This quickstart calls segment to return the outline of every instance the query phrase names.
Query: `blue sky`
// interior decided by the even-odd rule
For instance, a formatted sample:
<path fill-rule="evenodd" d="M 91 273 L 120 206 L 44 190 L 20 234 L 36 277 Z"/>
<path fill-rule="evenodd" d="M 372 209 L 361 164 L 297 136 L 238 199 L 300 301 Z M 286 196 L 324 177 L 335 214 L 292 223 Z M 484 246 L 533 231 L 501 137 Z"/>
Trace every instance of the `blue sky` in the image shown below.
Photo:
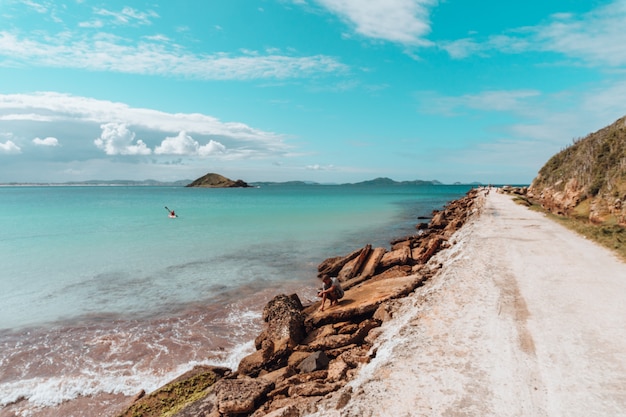
<path fill-rule="evenodd" d="M 435 179 L 445 182 L 530 183 L 546 160 L 575 140 L 599 129 L 626 115 L 626 1 L 532 0 L 521 2 L 450 0 L 186 0 L 172 1 L 0 0 L 0 182 L 59 182 L 97 179 L 172 180 L 194 179 L 210 171 L 250 182 L 300 180 L 323 182 L 354 182 L 385 176 L 396 180 Z"/>

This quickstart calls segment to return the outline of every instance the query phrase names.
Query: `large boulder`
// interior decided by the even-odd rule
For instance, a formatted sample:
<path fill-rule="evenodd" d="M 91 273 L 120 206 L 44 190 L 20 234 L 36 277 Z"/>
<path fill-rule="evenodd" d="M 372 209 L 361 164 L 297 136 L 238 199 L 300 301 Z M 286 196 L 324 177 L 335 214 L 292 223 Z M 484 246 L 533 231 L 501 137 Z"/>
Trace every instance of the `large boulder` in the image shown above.
<path fill-rule="evenodd" d="M 297 294 L 288 295 L 282 294 L 275 297 L 267 303 L 263 310 L 262 317 L 267 324 L 261 335 L 257 338 L 255 343 L 258 350 L 263 340 L 268 339 L 275 342 L 285 340 L 288 346 L 293 347 L 300 343 L 305 336 L 304 319 L 303 307 Z"/>
<path fill-rule="evenodd" d="M 368 280 L 345 292 L 344 297 L 334 306 L 323 311 L 318 311 L 319 303 L 316 303 L 306 308 L 307 317 L 305 323 L 306 327 L 311 330 L 327 323 L 346 321 L 350 321 L 359 322 L 366 318 L 371 317 L 381 303 L 389 300 L 405 296 L 422 284 L 425 278 L 419 274 L 384 280 Z"/>
<path fill-rule="evenodd" d="M 273 298 L 264 308 L 262 317 L 267 326 L 255 340 L 255 346 L 257 351 L 243 358 L 239 363 L 238 372 L 245 375 L 256 376 L 263 371 L 273 371 L 286 365 L 294 347 L 298 345 L 304 338 L 306 334 L 304 324 L 305 317 L 302 305 L 297 295 L 293 294 L 289 296 L 282 294 Z"/>

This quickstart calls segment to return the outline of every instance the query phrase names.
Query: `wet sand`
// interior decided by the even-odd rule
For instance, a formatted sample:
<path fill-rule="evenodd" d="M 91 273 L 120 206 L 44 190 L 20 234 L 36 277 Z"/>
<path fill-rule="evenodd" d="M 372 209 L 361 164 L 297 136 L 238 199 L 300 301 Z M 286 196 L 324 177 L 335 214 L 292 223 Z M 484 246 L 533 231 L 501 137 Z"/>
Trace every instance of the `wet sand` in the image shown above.
<path fill-rule="evenodd" d="M 382 334 L 377 341 L 377 355 L 344 390 L 352 391 L 351 398 L 344 407 L 346 396 L 339 391 L 316 416 L 399 416 L 624 416 L 626 410 L 626 264 L 610 252 L 568 230 L 539 213 L 513 203 L 512 197 L 491 192 L 483 203 L 481 213 L 465 225 L 452 239 L 457 245 L 438 254 L 431 262 L 444 264 L 440 272 L 414 294 L 402 300 L 394 319 L 384 324 Z"/>

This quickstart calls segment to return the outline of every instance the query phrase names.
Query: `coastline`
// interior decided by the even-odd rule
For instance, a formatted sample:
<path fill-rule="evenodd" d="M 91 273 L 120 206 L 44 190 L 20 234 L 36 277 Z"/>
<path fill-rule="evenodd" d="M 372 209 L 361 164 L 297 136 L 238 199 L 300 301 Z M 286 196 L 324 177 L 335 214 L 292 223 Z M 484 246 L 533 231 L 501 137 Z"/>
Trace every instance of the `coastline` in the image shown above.
<path fill-rule="evenodd" d="M 264 329 L 255 340 L 256 351 L 244 357 L 236 369 L 198 367 L 148 395 L 140 393 L 121 416 L 143 415 L 148 416 L 171 415 L 176 416 L 217 415 L 290 416 L 302 415 L 315 410 L 324 397 L 340 389 L 357 374 L 360 367 L 376 355 L 370 349 L 381 324 L 391 318 L 395 300 L 404 298 L 435 274 L 440 265 L 430 268 L 426 264 L 436 253 L 452 245 L 451 236 L 477 212 L 476 202 L 487 189 L 472 189 L 463 197 L 450 201 L 440 210 L 434 210 L 430 222 L 416 225 L 417 230 L 414 234 L 393 240 L 390 249 L 368 245 L 347 255 L 327 259 L 318 266 L 319 276 L 326 275 L 337 276 L 342 283 L 346 295 L 336 306 L 320 311 L 318 301 L 303 305 L 298 294 L 279 294 L 263 308 Z"/>
<path fill-rule="evenodd" d="M 435 256 L 431 262 L 443 264 L 440 272 L 412 294 L 397 303 L 393 320 L 385 323 L 375 344 L 376 356 L 341 392 L 327 398 L 311 416 L 366 417 L 400 415 L 443 416 L 477 415 L 484 416 L 620 416 L 626 408 L 626 307 L 621 300 L 626 288 L 626 265 L 616 255 L 537 213 L 514 203 L 509 196 L 493 193 L 486 199 L 479 216 L 474 217 L 454 235 L 455 245 Z"/>
<path fill-rule="evenodd" d="M 2 334 L 3 360 L 0 416 L 35 415 L 42 417 L 60 415 L 80 417 L 87 409 L 91 416 L 111 416 L 142 389 L 152 392 L 196 365 L 218 365 L 236 369 L 240 359 L 255 348 L 252 341 L 260 330 L 263 305 L 281 291 L 298 294 L 304 304 L 314 302 L 316 285 L 315 270 L 320 260 L 333 254 L 344 253 L 368 242 L 386 247 L 392 238 L 415 232 L 415 216 L 425 216 L 466 192 L 467 188 L 460 193 L 458 187 L 435 187 L 423 193 L 421 188 L 394 189 L 390 196 L 381 200 L 393 203 L 382 210 L 369 211 L 370 190 L 360 189 L 355 193 L 356 201 L 342 192 L 342 197 L 333 203 L 339 210 L 343 200 L 352 207 L 363 199 L 364 204 L 358 204 L 357 217 L 339 227 L 348 230 L 340 239 L 316 229 L 323 239 L 317 241 L 306 233 L 298 233 L 309 253 L 285 239 L 287 250 L 270 245 L 252 253 L 265 259 L 255 271 L 277 268 L 291 271 L 281 279 L 255 279 L 248 284 L 238 286 L 236 295 L 231 296 L 222 290 L 208 302 L 199 301 L 179 306 L 175 304 L 138 317 L 122 313 L 87 314 L 74 320 L 71 316 L 50 326 L 38 326 L 6 331 Z M 88 284 L 109 283 L 116 285 L 78 287 L 93 295 L 98 302 L 104 300 L 111 290 L 133 292 L 130 307 L 135 307 L 142 290 L 134 282 L 143 275 L 130 271 L 130 282 L 124 279 L 111 283 L 112 275 L 102 275 L 103 279 L 88 280 Z M 161 221 L 161 215 L 154 220 L 160 231 L 172 229 L 181 237 L 180 227 L 191 224 L 189 211 L 185 211 L 184 222 Z M 140 193 L 141 199 L 169 201 L 170 192 Z M 276 193 L 280 197 L 285 190 L 272 191 L 266 202 L 275 203 Z M 180 262 L 181 266 L 202 267 L 206 263 L 191 263 Z M 364 224 L 361 232 L 353 232 L 352 223 Z M 64 291 L 60 293 L 69 305 L 76 306 Z M 88 190 L 87 196 L 97 195 L 101 200 L 101 194 Z M 373 194 L 384 196 L 388 193 L 384 189 Z M 137 196 L 134 189 L 127 192 L 129 196 Z M 250 259 L 251 252 L 239 253 Z M 307 203 L 307 199 L 297 198 L 297 202 Z M 305 204 L 315 211 L 315 205 Z M 303 260 L 290 263 L 296 257 Z"/>
<path fill-rule="evenodd" d="M 626 265 L 609 252 L 536 213 L 512 202 L 508 195 L 480 191 L 474 206 L 464 212 L 466 223 L 447 237 L 446 242 L 423 266 L 433 273 L 410 294 L 384 301 L 385 318 L 369 332 L 361 362 L 347 372 L 351 379 L 300 403 L 286 397 L 281 406 L 241 415 L 305 416 L 472 415 L 515 416 L 538 415 L 619 415 L 626 406 L 626 395 L 623 382 L 626 378 L 626 312 L 619 299 L 626 289 L 618 278 L 626 273 Z M 120 405 L 119 412 L 138 399 L 111 395 L 106 399 Z M 74 402 L 73 411 L 93 410 L 91 398 L 86 397 Z M 55 411 L 68 411 L 64 404 Z"/>

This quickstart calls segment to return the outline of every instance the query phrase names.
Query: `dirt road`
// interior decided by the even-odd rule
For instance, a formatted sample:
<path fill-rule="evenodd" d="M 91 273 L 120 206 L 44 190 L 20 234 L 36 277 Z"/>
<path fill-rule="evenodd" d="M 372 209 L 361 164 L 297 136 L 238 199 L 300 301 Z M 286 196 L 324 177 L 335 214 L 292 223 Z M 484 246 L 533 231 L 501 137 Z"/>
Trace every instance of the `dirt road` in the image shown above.
<path fill-rule="evenodd" d="M 393 320 L 384 325 L 376 356 L 350 385 L 353 393 L 345 406 L 337 405 L 340 392 L 319 416 L 404 416 L 626 416 L 626 264 L 606 250 L 553 222 L 541 214 L 514 203 L 510 197 L 492 191 L 486 198 L 480 214 L 455 235 L 456 245 L 438 255 L 434 262 L 444 263 L 442 270 L 414 295 L 403 300 Z"/>

